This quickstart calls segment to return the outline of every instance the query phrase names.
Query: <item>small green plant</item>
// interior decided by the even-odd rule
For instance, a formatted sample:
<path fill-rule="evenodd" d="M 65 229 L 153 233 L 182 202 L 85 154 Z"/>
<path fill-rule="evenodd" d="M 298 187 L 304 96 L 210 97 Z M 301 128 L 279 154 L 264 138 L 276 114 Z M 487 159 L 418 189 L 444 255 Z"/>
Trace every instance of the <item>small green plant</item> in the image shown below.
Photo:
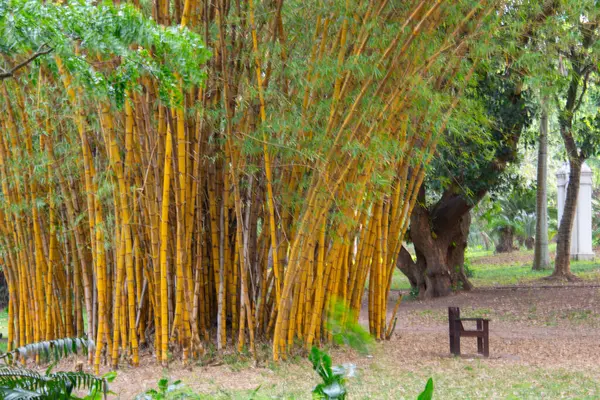
<path fill-rule="evenodd" d="M 356 350 L 362 354 L 369 354 L 369 349 L 373 342 L 373 339 L 369 333 L 363 326 L 358 323 L 358 319 L 356 313 L 346 307 L 343 301 L 336 299 L 332 299 L 333 305 L 328 317 L 327 324 L 327 328 L 332 334 L 335 343 L 339 345 L 346 345 Z"/>
<path fill-rule="evenodd" d="M 46 370 L 45 374 L 41 374 L 36 371 L 19 367 L 7 366 L 0 367 L 0 398 L 5 399 L 75 400 L 98 400 L 106 397 L 108 390 L 107 382 L 112 382 L 117 374 L 113 372 L 99 377 L 83 372 L 52 372 L 53 365 Z M 73 395 L 73 390 L 88 389 L 88 394 L 81 398 Z"/>
<path fill-rule="evenodd" d="M 368 354 L 373 340 L 369 333 L 359 324 L 357 316 L 347 307 L 343 301 L 333 298 L 327 321 L 327 328 L 332 334 L 335 343 L 347 345 L 363 354 Z M 314 369 L 322 379 L 322 383 L 318 384 L 313 390 L 313 399 L 345 399 L 347 393 L 345 385 L 346 378 L 354 375 L 355 366 L 351 364 L 340 366 L 332 366 L 332 360 L 328 353 L 313 346 L 309 357 Z"/>
<path fill-rule="evenodd" d="M 415 300 L 418 298 L 419 294 L 419 288 L 416 286 L 411 286 L 410 291 L 408 296 L 410 300 Z"/>
<path fill-rule="evenodd" d="M 163 378 L 158 381 L 156 389 L 151 389 L 142 394 L 136 396 L 136 400 L 156 400 L 179 399 L 184 399 L 197 400 L 202 399 L 200 395 L 196 394 L 190 389 L 183 385 L 181 381 L 177 380 L 170 383 L 168 378 Z"/>
<path fill-rule="evenodd" d="M 330 356 L 313 345 L 309 358 L 312 363 L 314 369 L 321 378 L 323 382 L 317 385 L 312 391 L 313 399 L 342 400 L 346 398 L 347 391 L 345 386 L 346 376 L 350 369 L 342 366 L 338 366 L 332 367 L 332 361 Z"/>
<path fill-rule="evenodd" d="M 429 378 L 426 384 L 426 386 L 423 392 L 418 396 L 417 400 L 431 400 L 433 395 L 433 391 L 434 387 L 433 386 L 433 382 L 432 378 Z"/>
<path fill-rule="evenodd" d="M 452 285 L 451 289 L 455 292 L 460 291 L 462 291 L 464 287 L 462 281 L 458 281 L 457 283 Z"/>

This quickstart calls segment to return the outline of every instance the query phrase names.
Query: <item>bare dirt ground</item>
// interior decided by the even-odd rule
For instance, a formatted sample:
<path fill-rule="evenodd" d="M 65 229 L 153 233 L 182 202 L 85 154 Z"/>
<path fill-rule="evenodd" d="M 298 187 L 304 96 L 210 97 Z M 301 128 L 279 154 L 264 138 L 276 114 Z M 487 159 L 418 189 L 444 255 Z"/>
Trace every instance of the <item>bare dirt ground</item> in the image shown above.
<path fill-rule="evenodd" d="M 436 383 L 436 399 L 489 398 L 600 398 L 600 288 L 563 287 L 548 289 L 539 288 L 480 290 L 427 301 L 406 301 L 401 305 L 396 332 L 389 342 L 377 344 L 371 356 L 361 356 L 348 349 L 332 349 L 334 363 L 352 362 L 358 366 L 358 377 L 350 380 L 351 398 L 395 399 L 415 398 L 429 376 L 433 376 Z M 164 376 L 182 380 L 191 388 L 212 398 L 250 398 L 250 390 L 257 388 L 267 398 L 310 398 L 310 390 L 318 382 L 305 357 L 301 355 L 290 362 L 274 364 L 265 359 L 255 365 L 247 359 L 227 358 L 212 361 L 203 366 L 185 367 L 175 362 L 168 372 L 156 366 L 151 356 L 145 358 L 140 368 L 122 368 L 111 388 L 117 398 L 128 399 L 156 385 L 157 380 Z M 449 356 L 447 314 L 447 306 L 459 306 L 463 316 L 484 316 L 490 319 L 490 359 L 477 358 L 475 339 L 466 338 L 461 346 L 465 357 L 456 359 Z M 394 303 L 396 294 L 389 301 Z"/>
<path fill-rule="evenodd" d="M 600 358 L 600 289 L 594 288 L 565 286 L 553 288 L 534 288 L 479 290 L 434 300 L 407 302 L 403 304 L 401 314 L 401 325 L 397 331 L 401 339 L 411 338 L 429 348 L 431 357 L 439 350 L 438 357 L 447 354 L 448 346 L 447 306 L 460 306 L 462 316 L 483 316 L 491 319 L 490 328 L 491 358 L 516 361 L 524 365 L 578 367 L 597 366 Z M 467 346 L 466 351 L 475 352 L 475 340 L 469 340 Z M 432 337 L 436 337 L 434 350 L 429 343 Z"/>

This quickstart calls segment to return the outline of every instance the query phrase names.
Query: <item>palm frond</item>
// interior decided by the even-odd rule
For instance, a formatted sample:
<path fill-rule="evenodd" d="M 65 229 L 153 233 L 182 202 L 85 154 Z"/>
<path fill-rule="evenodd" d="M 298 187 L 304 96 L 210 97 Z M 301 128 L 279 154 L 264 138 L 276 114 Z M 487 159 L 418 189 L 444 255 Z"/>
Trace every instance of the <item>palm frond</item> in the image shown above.
<path fill-rule="evenodd" d="M 52 373 L 52 364 L 43 375 L 37 371 L 11 365 L 11 361 L 17 357 L 24 359 L 37 355 L 46 360 L 53 358 L 57 361 L 64 357 L 81 352 L 87 354 L 89 350 L 93 348 L 94 342 L 85 338 L 63 338 L 54 340 L 32 343 L 18 348 L 8 353 L 1 355 L 0 359 L 8 360 L 9 364 L 0 366 L 0 399 L 69 399 L 74 389 L 86 389 L 97 395 L 102 394 L 106 397 L 108 386 L 106 379 L 83 372 L 60 372 Z"/>
<path fill-rule="evenodd" d="M 108 389 L 106 379 L 83 372 L 58 372 L 47 375 L 50 379 L 61 381 L 67 383 L 68 381 L 73 389 L 85 389 L 103 393 L 106 394 Z"/>
<path fill-rule="evenodd" d="M 0 360 L 6 358 L 11 362 L 17 355 L 25 359 L 29 357 L 38 355 L 47 361 L 52 357 L 56 361 L 57 361 L 72 354 L 78 354 L 80 351 L 87 355 L 89 349 L 93 349 L 94 345 L 93 341 L 83 337 L 81 338 L 63 338 L 54 340 L 31 343 L 17 348 L 10 352 L 0 355 Z"/>
<path fill-rule="evenodd" d="M 43 375 L 36 371 L 19 367 L 7 366 L 2 366 L 0 369 L 0 392 L 12 389 L 17 389 L 39 394 L 48 398 L 57 398 L 58 395 L 70 395 L 74 389 L 85 389 L 101 393 L 106 393 L 107 389 L 107 385 L 106 380 L 84 372 L 59 372 Z"/>
<path fill-rule="evenodd" d="M 39 393 L 18 388 L 9 388 L 0 386 L 0 397 L 4 400 L 32 400 L 43 399 L 45 396 Z"/>

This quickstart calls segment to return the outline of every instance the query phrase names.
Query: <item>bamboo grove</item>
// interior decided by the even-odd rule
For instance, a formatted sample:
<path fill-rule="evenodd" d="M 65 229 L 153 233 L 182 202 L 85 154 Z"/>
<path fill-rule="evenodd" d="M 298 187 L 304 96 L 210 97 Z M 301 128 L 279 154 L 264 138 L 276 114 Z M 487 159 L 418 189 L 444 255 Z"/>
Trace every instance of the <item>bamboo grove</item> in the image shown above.
<path fill-rule="evenodd" d="M 145 12 L 157 40 L 141 40 L 139 28 L 134 34 L 96 24 L 97 36 L 68 31 L 66 43 L 30 43 L 28 53 L 4 57 L 25 58 L 43 44 L 52 50 L 2 82 L 0 153 L 2 204 L 0 211 L 1 264 L 10 286 L 9 349 L 30 342 L 85 334 L 97 342 L 90 360 L 98 370 L 103 361 L 116 368 L 122 360 L 138 365 L 141 349 L 149 349 L 164 366 L 174 354 L 186 361 L 201 354 L 206 347 L 247 349 L 254 355 L 257 341 L 272 341 L 274 360 L 285 358 L 292 346 L 308 346 L 332 340 L 326 317 L 337 301 L 345 305 L 347 319 L 357 320 L 361 311 L 375 339 L 387 339 L 394 329 L 397 304 L 388 308 L 388 297 L 396 259 L 429 161 L 449 124 L 480 56 L 471 43 L 486 40 L 482 27 L 497 17 L 496 2 L 439 0 L 301 1 L 159 0 L 155 3 L 97 7 L 83 4 L 73 18 L 84 18 L 86 9 L 100 8 L 107 25 L 124 13 L 138 21 Z M 60 10 L 75 5 L 38 5 L 39 10 Z M 200 40 L 205 44 L 191 48 L 181 43 Z M 104 79 L 103 91 L 93 84 Z M 109 35 L 117 44 L 104 44 Z"/>

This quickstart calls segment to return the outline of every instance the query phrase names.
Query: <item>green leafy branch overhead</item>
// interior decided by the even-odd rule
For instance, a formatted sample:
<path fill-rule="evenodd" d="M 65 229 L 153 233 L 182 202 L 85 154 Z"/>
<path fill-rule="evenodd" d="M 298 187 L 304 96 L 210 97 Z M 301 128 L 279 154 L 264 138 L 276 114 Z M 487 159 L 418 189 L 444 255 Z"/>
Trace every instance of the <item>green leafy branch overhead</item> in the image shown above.
<path fill-rule="evenodd" d="M 204 44 L 201 36 L 181 27 L 164 27 L 145 17 L 133 5 L 127 4 L 116 6 L 108 3 L 95 5 L 82 1 L 73 1 L 66 5 L 30 0 L 0 0 L 0 47 L 2 78 L 12 77 L 29 63 L 46 62 L 52 70 L 56 71 L 56 65 L 51 61 L 58 56 L 78 82 L 97 96 L 110 96 L 121 104 L 126 91 L 141 76 L 153 77 L 158 81 L 161 97 L 166 101 L 179 92 L 179 77 L 185 86 L 202 84 L 207 73 L 202 67 L 211 54 Z"/>

